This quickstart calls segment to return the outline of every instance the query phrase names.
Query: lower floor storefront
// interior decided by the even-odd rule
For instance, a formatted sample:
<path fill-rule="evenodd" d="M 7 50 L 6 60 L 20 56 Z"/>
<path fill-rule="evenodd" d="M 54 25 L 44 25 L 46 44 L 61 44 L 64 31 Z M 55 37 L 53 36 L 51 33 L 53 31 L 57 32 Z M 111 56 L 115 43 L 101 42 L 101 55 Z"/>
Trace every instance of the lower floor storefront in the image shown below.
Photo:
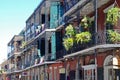
<path fill-rule="evenodd" d="M 120 49 L 118 48 L 110 48 L 112 49 L 108 48 L 110 49 L 98 49 L 90 51 L 84 53 L 73 55 L 71 55 L 65 56 L 64 64 L 65 68 L 65 76 L 64 80 L 120 80 Z M 61 80 L 63 80 L 62 78 Z"/>

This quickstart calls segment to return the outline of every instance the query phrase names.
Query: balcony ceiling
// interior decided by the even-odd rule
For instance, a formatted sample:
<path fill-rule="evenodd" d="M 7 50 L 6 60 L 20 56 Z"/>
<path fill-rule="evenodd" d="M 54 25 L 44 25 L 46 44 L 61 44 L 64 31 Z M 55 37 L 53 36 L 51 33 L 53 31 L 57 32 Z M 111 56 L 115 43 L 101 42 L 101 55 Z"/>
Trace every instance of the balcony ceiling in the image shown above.
<path fill-rule="evenodd" d="M 15 35 L 8 44 L 8 45 L 12 45 L 14 41 L 21 41 L 23 38 L 23 36 Z"/>
<path fill-rule="evenodd" d="M 86 15 L 94 11 L 94 2 L 92 1 L 89 3 L 80 10 L 80 12 L 81 16 Z M 97 3 L 98 8 L 109 2 L 111 0 L 98 0 L 98 5 Z"/>
<path fill-rule="evenodd" d="M 23 39 L 23 36 L 15 36 L 13 41 L 19 41 Z"/>

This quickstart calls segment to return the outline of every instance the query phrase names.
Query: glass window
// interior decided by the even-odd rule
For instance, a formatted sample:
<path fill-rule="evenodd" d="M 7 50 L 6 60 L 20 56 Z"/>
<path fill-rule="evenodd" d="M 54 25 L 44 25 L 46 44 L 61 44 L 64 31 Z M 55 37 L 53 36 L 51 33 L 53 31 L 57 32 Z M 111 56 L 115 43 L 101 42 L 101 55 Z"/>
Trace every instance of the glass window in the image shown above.
<path fill-rule="evenodd" d="M 88 70 L 84 70 L 84 80 L 95 80 L 95 69 L 90 69 Z"/>

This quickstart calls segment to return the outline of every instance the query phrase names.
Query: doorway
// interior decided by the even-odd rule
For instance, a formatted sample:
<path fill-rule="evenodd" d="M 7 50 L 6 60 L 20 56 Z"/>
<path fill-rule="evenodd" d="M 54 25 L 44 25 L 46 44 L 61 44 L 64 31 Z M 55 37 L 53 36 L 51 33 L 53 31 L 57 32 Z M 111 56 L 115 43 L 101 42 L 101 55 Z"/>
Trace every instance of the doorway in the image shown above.
<path fill-rule="evenodd" d="M 84 71 L 84 80 L 95 80 L 96 79 L 95 74 L 96 65 L 92 64 L 93 65 L 88 65 L 82 66 L 82 67 Z"/>
<path fill-rule="evenodd" d="M 120 78 L 120 74 L 118 74 L 120 70 L 118 66 L 118 61 L 117 57 L 115 57 L 111 55 L 110 55 L 106 57 L 104 61 L 104 80 L 119 80 Z"/>

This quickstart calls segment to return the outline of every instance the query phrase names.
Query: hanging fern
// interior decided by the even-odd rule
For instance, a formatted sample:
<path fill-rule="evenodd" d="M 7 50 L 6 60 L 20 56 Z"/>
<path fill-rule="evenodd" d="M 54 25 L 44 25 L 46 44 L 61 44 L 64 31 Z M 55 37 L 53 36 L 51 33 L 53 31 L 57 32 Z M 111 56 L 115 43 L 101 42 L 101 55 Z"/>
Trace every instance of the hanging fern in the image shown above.
<path fill-rule="evenodd" d="M 74 28 L 71 24 L 67 26 L 65 30 L 66 30 L 66 35 L 71 37 L 75 36 L 75 29 Z"/>
<path fill-rule="evenodd" d="M 22 41 L 21 48 L 24 48 L 26 45 L 27 44 L 26 41 Z"/>
<path fill-rule="evenodd" d="M 82 32 L 78 34 L 76 34 L 76 40 L 78 44 L 80 41 L 81 45 L 82 43 L 86 43 L 90 41 L 91 39 L 91 33 L 89 32 Z"/>
<path fill-rule="evenodd" d="M 113 25 L 116 25 L 118 21 L 119 17 L 120 19 L 120 15 L 119 11 L 120 13 L 120 8 L 116 7 L 113 7 L 115 8 L 110 8 L 112 9 L 108 10 L 107 15 L 107 20 L 106 18 L 107 23 L 109 23 Z"/>
<path fill-rule="evenodd" d="M 76 31 L 74 27 L 70 24 L 70 25 L 67 26 L 65 30 L 66 33 L 65 34 L 66 38 L 63 39 L 63 44 L 65 48 L 67 51 L 71 48 L 73 48 L 71 47 L 75 44 L 74 43 L 78 42 L 76 43 L 82 43 L 80 44 L 85 43 L 86 43 L 90 41 L 91 39 L 91 33 L 87 31 L 86 32 L 82 32 L 78 34 L 76 34 Z M 81 25 L 85 28 L 91 27 L 90 26 L 90 24 L 91 22 L 88 17 L 85 16 L 82 21 Z M 82 23 L 83 23 L 83 24 L 82 25 Z"/>
<path fill-rule="evenodd" d="M 85 29 L 90 27 L 91 25 L 91 19 L 89 17 L 85 16 L 84 15 L 83 20 L 82 18 L 80 25 L 81 23 L 81 26 L 85 28 Z"/>
<path fill-rule="evenodd" d="M 108 32 L 108 37 L 109 41 L 113 43 L 120 42 L 120 34 L 118 32 L 111 30 L 106 31 Z"/>
<path fill-rule="evenodd" d="M 63 40 L 63 44 L 65 48 L 67 51 L 72 47 L 74 42 L 73 43 L 73 38 L 66 38 L 64 39 Z"/>

